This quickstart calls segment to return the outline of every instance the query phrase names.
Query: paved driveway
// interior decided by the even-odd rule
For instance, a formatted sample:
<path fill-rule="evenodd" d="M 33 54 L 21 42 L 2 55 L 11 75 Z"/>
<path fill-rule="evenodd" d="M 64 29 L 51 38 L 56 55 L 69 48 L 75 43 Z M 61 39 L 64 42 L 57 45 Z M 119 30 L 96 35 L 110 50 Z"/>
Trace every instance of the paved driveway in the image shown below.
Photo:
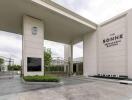
<path fill-rule="evenodd" d="M 72 79 L 74 78 L 64 78 L 60 79 L 62 80 L 62 83 L 60 84 L 50 84 L 46 83 L 48 84 L 38 85 L 32 85 L 24 84 L 20 78 L 20 77 L 16 75 L 16 76 L 13 77 L 15 78 L 9 79 L 10 78 L 0 79 L 0 96 L 5 95 L 17 93 L 22 92 L 33 91 L 43 89 L 52 88 L 59 87 L 63 85 L 69 85 L 80 84 L 88 82 L 92 82 L 91 81 Z"/>
<path fill-rule="evenodd" d="M 11 87 L 11 82 L 8 82 L 2 85 L 0 86 L 0 95 L 0 100 L 132 100 L 132 86 L 130 85 L 125 85 L 117 83 L 112 83 L 108 82 L 88 80 L 72 78 L 64 78 L 62 84 L 58 86 L 54 85 L 55 86 L 46 85 L 48 86 L 42 85 L 26 85 L 21 83 L 19 79 L 13 79 L 15 80 Z M 14 90 L 12 87 L 12 86 L 15 88 Z M 5 86 L 6 90 L 4 90 L 4 88 Z M 0 79 L 0 83 L 1 85 L 1 80 Z M 2 86 L 3 88 L 1 88 L 1 86 Z M 2 81 L 4 82 L 4 80 Z M 10 81 L 12 81 L 11 79 Z M 7 88 L 6 86 L 7 84 Z M 6 79 L 5 81 L 6 82 Z M 18 82 L 15 82 L 16 81 Z M 9 91 L 11 92 L 8 92 Z"/>

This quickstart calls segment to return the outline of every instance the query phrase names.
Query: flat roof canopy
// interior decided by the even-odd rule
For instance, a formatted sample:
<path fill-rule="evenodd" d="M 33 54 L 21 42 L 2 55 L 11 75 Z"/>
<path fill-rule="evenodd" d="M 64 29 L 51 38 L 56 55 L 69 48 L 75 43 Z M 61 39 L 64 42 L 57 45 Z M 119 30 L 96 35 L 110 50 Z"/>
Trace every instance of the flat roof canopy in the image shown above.
<path fill-rule="evenodd" d="M 42 20 L 44 23 L 45 32 L 44 34 L 45 39 L 63 43 L 70 43 L 72 40 L 77 38 L 81 36 L 86 33 L 96 30 L 96 24 L 66 9 L 49 0 L 0 0 L 0 30 L 11 32 L 19 34 L 22 34 L 22 20 L 24 15 L 28 15 Z"/>

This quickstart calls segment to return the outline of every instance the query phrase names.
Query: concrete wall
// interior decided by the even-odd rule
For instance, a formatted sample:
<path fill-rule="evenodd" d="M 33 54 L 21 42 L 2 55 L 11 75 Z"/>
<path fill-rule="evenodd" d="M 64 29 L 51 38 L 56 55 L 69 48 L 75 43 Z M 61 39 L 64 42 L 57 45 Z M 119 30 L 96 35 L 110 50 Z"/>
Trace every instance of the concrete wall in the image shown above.
<path fill-rule="evenodd" d="M 44 27 L 43 22 L 37 19 L 31 17 L 25 16 L 23 18 L 23 73 L 25 76 L 30 75 L 42 75 L 44 74 L 44 70 L 43 68 L 44 64 L 43 55 L 44 47 L 43 49 L 44 33 Z M 27 57 L 41 58 L 42 60 L 42 70 L 39 72 L 28 72 L 27 69 Z M 33 35 L 32 32 L 32 27 L 37 27 L 38 29 L 38 31 L 36 35 Z"/>
<path fill-rule="evenodd" d="M 123 15 L 118 18 L 104 24 L 99 27 L 98 38 L 98 43 L 97 41 L 98 49 L 98 73 L 109 74 L 126 75 L 127 75 L 127 65 L 126 58 L 127 60 L 126 45 L 126 41 L 127 31 L 126 27 L 127 23 L 126 15 Z M 118 39 L 116 38 L 114 37 L 118 37 Z M 121 39 L 120 37 L 121 35 Z M 112 39 L 114 40 L 111 40 Z"/>
<path fill-rule="evenodd" d="M 84 52 L 83 54 L 84 60 L 83 58 L 84 66 L 83 71 L 84 76 L 93 75 L 95 75 L 99 73 L 105 74 L 109 74 L 128 75 L 130 79 L 131 77 L 132 79 L 132 19 L 131 21 L 132 15 L 132 10 L 131 10 L 123 14 L 104 23 L 98 27 L 97 31 L 85 34 L 83 38 L 83 48 Z M 23 57 L 24 75 L 43 75 L 43 66 L 41 72 L 27 72 L 27 57 L 35 57 L 42 58 L 42 66 L 44 65 L 43 58 L 43 46 L 44 32 L 44 28 L 43 24 L 40 20 L 36 19 L 26 16 L 24 16 L 23 23 Z M 66 51 L 64 55 L 65 55 L 65 59 L 67 59 L 67 61 L 69 57 L 73 58 L 72 48 L 70 47 L 73 47 L 68 45 L 66 46 L 65 47 Z M 38 34 L 36 35 L 32 35 L 32 30 L 30 29 L 35 26 L 39 27 Z M 114 38 L 112 37 L 116 37 L 116 39 Z"/>
<path fill-rule="evenodd" d="M 89 33 L 84 36 L 83 45 L 84 45 L 83 48 L 83 53 L 84 51 L 83 55 L 84 59 L 83 60 L 84 65 L 83 66 L 83 72 L 84 76 L 93 75 L 97 74 L 97 50 L 96 52 L 97 48 L 97 42 L 96 44 L 97 36 L 97 32 L 92 32 L 94 33 Z"/>
<path fill-rule="evenodd" d="M 127 29 L 128 34 L 127 39 L 127 57 L 128 71 L 128 77 L 132 79 L 132 11 L 131 9 L 127 15 L 127 27 L 128 31 Z"/>
<path fill-rule="evenodd" d="M 107 21 L 100 25 L 99 26 L 96 32 L 89 33 L 85 35 L 84 36 L 84 75 L 86 76 L 91 75 L 95 75 L 100 73 L 103 74 L 111 74 L 122 75 L 126 75 L 130 78 L 132 78 L 132 10 L 130 10 L 126 12 Z M 115 39 L 112 38 L 114 37 L 119 37 Z"/>

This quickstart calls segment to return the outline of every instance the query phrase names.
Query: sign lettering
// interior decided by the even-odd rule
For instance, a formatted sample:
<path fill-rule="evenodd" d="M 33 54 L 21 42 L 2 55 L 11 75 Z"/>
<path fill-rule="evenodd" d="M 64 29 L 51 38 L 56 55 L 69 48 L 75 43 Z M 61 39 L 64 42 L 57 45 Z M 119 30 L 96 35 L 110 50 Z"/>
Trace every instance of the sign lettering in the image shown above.
<path fill-rule="evenodd" d="M 112 34 L 111 34 L 109 38 L 103 39 L 103 44 L 107 47 L 115 46 L 119 44 L 121 41 L 123 37 L 123 34 L 115 35 L 115 33 L 114 33 Z"/>

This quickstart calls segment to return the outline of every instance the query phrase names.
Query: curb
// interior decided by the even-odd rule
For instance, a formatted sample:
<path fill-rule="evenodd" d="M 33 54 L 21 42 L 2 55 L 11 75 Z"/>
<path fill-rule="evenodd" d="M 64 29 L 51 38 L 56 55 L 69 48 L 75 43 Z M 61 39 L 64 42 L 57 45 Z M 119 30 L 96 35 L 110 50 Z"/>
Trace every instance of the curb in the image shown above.
<path fill-rule="evenodd" d="M 93 80 L 102 81 L 115 83 L 121 83 L 119 82 L 123 80 L 119 80 L 109 79 L 98 78 L 90 77 L 74 77 L 81 80 L 83 79 L 84 80 L 89 80 L 87 79 Z"/>

